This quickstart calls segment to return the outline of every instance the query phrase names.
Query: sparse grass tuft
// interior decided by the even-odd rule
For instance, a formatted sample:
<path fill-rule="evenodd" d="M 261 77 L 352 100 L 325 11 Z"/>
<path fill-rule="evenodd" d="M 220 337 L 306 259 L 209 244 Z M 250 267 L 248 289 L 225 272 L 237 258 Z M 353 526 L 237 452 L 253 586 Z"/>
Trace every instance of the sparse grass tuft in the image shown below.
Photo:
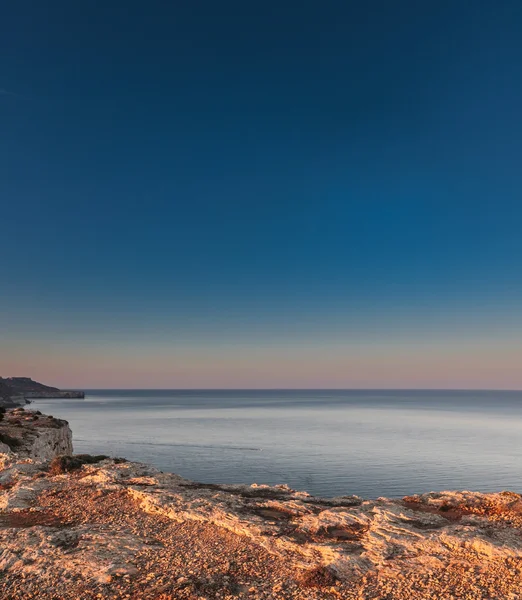
<path fill-rule="evenodd" d="M 337 583 L 338 579 L 331 570 L 323 566 L 321 566 L 305 571 L 300 578 L 303 587 L 307 588 L 320 587 L 326 587 L 333 586 Z"/>

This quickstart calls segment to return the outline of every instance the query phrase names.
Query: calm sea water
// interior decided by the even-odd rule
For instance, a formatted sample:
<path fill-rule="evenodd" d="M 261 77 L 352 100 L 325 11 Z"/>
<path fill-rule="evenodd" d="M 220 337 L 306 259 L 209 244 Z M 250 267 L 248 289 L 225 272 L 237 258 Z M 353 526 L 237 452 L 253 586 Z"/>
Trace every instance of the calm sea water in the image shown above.
<path fill-rule="evenodd" d="M 497 491 L 505 489 L 522 492 L 522 392 L 404 391 L 268 391 L 90 390 L 84 400 L 37 400 L 32 407 L 69 421 L 73 430 L 75 452 L 108 454 L 153 464 L 162 470 L 178 473 L 187 478 L 206 482 L 288 484 L 294 488 L 325 496 L 356 494 L 367 497 L 392 496 L 442 489 L 469 489 L 481 491 Z"/>

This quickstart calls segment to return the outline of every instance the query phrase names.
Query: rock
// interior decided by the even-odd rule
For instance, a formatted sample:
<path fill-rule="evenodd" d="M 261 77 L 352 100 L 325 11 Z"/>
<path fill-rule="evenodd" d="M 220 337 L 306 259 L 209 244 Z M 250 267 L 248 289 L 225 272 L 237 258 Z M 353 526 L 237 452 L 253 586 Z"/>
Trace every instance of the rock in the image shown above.
<path fill-rule="evenodd" d="M 505 526 L 493 528 L 487 511 L 488 507 L 504 507 L 507 512 L 514 499 L 501 494 L 458 493 L 446 492 L 437 496 L 429 495 L 418 497 L 415 503 L 384 499 L 363 502 L 355 498 L 345 499 L 344 504 L 337 500 L 315 499 L 290 489 L 246 486 L 207 486 L 195 483 L 139 463 L 116 464 L 110 459 L 82 467 L 81 485 L 94 491 L 96 499 L 100 492 L 120 490 L 132 498 L 145 513 L 179 522 L 191 521 L 208 523 L 246 537 L 299 568 L 327 567 L 338 577 L 345 580 L 378 569 L 401 571 L 405 566 L 419 568 L 427 572 L 453 560 L 455 551 L 466 552 L 470 567 L 478 556 L 483 561 L 509 557 L 522 559 L 522 539 L 519 528 Z M 10 509 L 26 507 L 42 491 L 61 487 L 51 478 L 28 480 L 19 472 L 17 485 L 5 493 L 10 501 L 3 506 Z M 432 506 L 440 506 L 442 502 L 452 503 L 464 513 L 458 518 L 450 518 L 442 512 L 432 512 Z M 126 562 L 117 559 L 117 553 L 113 558 L 115 563 Z"/>
<path fill-rule="evenodd" d="M 235 597 L 241 591 L 259 593 L 259 597 L 314 599 L 329 597 L 379 599 L 470 597 L 474 599 L 511 597 L 522 587 L 522 497 L 515 493 L 439 492 L 398 499 L 364 500 L 355 496 L 330 499 L 320 498 L 282 486 L 200 484 L 143 464 L 81 455 L 60 462 L 61 468 L 50 468 L 50 436 L 71 451 L 68 424 L 40 415 L 37 421 L 22 421 L 23 411 L 8 411 L 2 423 L 14 437 L 17 427 L 23 445 L 6 455 L 4 471 L 0 471 L 0 568 L 5 582 L 42 581 L 57 576 L 64 585 L 58 597 L 82 597 L 83 590 L 118 582 L 133 597 L 156 597 L 146 590 L 185 590 L 187 599 L 192 593 Z M 180 557 L 177 569 L 169 570 L 175 557 Z M 217 561 L 222 567 L 213 571 L 208 565 Z M 465 597 L 459 590 L 473 590 Z M 112 597 L 108 590 L 101 597 Z"/>
<path fill-rule="evenodd" d="M 23 405 L 31 402 L 31 399 L 40 398 L 85 398 L 84 392 L 78 391 L 64 391 L 37 382 L 28 377 L 16 377 L 0 378 L 0 406 L 10 406 Z"/>
<path fill-rule="evenodd" d="M 44 461 L 59 455 L 67 455 L 72 454 L 72 433 L 67 422 L 43 415 L 37 415 L 22 408 L 6 411 L 3 419 L 0 423 L 0 452 L 15 455 L 17 460 L 27 458 Z"/>

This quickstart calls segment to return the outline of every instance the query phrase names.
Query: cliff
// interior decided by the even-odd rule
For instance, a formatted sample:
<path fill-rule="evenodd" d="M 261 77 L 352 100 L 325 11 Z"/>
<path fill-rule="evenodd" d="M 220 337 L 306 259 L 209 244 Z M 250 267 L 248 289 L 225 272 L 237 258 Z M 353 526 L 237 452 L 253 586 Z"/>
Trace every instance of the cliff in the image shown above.
<path fill-rule="evenodd" d="M 40 392 L 45 393 L 56 393 L 61 391 L 57 388 L 45 385 L 35 381 L 28 377 L 9 377 L 4 379 L 4 381 L 14 392 L 23 393 L 31 392 L 36 393 Z"/>
<path fill-rule="evenodd" d="M 43 461 L 51 459 L 59 455 L 72 455 L 72 433 L 66 421 L 57 419 L 51 416 L 43 415 L 38 411 L 27 411 L 22 408 L 15 409 L 6 411 L 0 423 L 0 452 L 7 455 L 16 460 L 31 459 L 38 461 Z"/>
<path fill-rule="evenodd" d="M 6 378 L 0 378 L 0 406 L 24 405 L 27 400 L 38 398 L 84 398 L 84 392 L 78 391 L 62 391 L 57 388 L 45 385 L 35 381 L 27 377 L 10 377 Z"/>
<path fill-rule="evenodd" d="M 522 496 L 514 493 L 439 492 L 398 499 L 365 500 L 352 496 L 331 499 L 319 498 L 281 486 L 211 485 L 196 483 L 142 464 L 104 457 L 79 456 L 49 460 L 22 459 L 10 453 L 0 474 L 0 571 L 0 596 L 7 598 L 125 598 L 175 600 L 227 599 L 306 600 L 343 599 L 350 600 L 517 599 L 522 588 Z"/>

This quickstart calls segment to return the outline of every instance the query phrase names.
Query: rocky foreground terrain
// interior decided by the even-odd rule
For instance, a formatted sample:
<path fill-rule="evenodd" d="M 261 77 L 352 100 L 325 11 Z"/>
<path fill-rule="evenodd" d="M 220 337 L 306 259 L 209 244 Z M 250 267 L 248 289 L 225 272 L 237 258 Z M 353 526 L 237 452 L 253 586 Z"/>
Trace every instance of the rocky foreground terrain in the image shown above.
<path fill-rule="evenodd" d="M 363 500 L 354 496 L 322 499 L 281 486 L 205 485 L 161 472 L 150 466 L 102 456 L 72 455 L 71 435 L 67 422 L 19 408 L 6 413 L 0 423 L 0 467 L 0 599 L 57 599 L 119 598 L 168 600 L 235 599 L 348 599 L 353 600 L 492 599 L 513 600 L 522 598 L 522 497 L 514 493 L 441 492 L 398 499 Z"/>

